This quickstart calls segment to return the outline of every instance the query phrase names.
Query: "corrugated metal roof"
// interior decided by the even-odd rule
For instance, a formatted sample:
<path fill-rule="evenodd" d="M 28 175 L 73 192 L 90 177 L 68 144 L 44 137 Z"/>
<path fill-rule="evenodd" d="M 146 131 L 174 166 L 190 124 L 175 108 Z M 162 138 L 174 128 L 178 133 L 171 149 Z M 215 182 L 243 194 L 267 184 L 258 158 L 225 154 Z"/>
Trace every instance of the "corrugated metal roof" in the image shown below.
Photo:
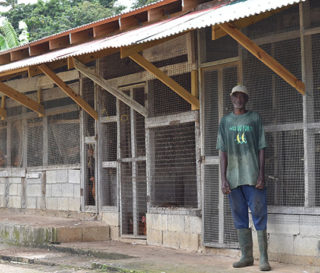
<path fill-rule="evenodd" d="M 231 4 L 200 11 L 196 11 L 179 17 L 162 21 L 146 26 L 137 29 L 101 39 L 95 40 L 74 46 L 32 57 L 15 62 L 0 66 L 0 73 L 7 71 L 41 64 L 55 61 L 71 57 L 95 52 L 109 48 L 118 48 L 147 42 L 160 39 L 184 32 L 189 30 L 202 28 L 236 20 L 294 4 L 305 1 L 306 0 L 266 0 L 262 1 L 252 0 L 239 0 Z"/>

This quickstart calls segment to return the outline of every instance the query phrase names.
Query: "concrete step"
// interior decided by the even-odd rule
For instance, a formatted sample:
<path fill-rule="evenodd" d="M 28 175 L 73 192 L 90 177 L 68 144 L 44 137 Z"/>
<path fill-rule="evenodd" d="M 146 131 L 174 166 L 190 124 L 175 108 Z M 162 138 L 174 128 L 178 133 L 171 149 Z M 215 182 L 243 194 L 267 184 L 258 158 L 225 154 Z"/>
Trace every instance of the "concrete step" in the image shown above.
<path fill-rule="evenodd" d="M 0 243 L 4 243 L 14 245 L 38 247 L 50 244 L 55 244 L 71 242 L 84 242 L 105 241 L 110 239 L 110 233 L 109 226 L 101 223 L 100 221 L 58 217 L 20 213 L 1 210 L 0 213 Z"/>

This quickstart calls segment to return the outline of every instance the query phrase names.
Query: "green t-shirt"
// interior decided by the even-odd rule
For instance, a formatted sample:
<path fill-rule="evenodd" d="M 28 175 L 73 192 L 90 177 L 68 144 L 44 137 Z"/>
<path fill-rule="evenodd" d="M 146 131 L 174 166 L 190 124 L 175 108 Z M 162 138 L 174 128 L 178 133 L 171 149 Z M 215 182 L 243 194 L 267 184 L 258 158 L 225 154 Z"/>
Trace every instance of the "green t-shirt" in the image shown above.
<path fill-rule="evenodd" d="M 259 173 L 259 150 L 263 149 L 268 146 L 266 144 L 264 131 L 260 116 L 255 112 L 249 111 L 241 115 L 236 115 L 233 113 L 228 114 L 221 119 L 218 134 L 216 149 L 226 152 L 228 157 L 227 174 L 227 178 L 230 184 L 230 188 L 233 189 L 241 185 L 255 185 L 257 181 Z"/>

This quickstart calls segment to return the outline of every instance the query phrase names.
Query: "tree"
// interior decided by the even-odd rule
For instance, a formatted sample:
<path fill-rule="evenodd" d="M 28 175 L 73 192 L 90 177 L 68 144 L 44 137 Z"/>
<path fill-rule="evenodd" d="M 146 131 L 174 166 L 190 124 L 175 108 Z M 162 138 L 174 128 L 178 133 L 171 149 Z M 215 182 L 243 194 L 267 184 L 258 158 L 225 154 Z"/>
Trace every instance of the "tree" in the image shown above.
<path fill-rule="evenodd" d="M 12 23 L 18 34 L 22 33 L 18 28 L 18 22 L 24 20 L 28 27 L 30 36 L 30 41 L 32 41 L 82 25 L 90 23 L 94 21 L 114 15 L 121 12 L 124 8 L 123 6 L 118 7 L 114 6 L 115 0 L 50 0 L 46 1 L 42 0 L 38 0 L 37 4 L 19 4 L 14 8 L 2 14 L 2 15 L 7 17 Z"/>
<path fill-rule="evenodd" d="M 136 0 L 134 4 L 133 3 L 132 8 L 138 8 L 142 6 L 150 4 L 157 1 L 158 0 Z"/>
<path fill-rule="evenodd" d="M 10 8 L 14 9 L 18 2 L 18 0 L 6 0 L 4 1 L 0 1 L 0 6 L 8 7 L 12 7 Z"/>
<path fill-rule="evenodd" d="M 0 50 L 4 50 L 14 47 L 21 45 L 18 39 L 17 34 L 11 24 L 8 20 L 7 18 L 3 18 L 2 22 L 0 26 Z"/>

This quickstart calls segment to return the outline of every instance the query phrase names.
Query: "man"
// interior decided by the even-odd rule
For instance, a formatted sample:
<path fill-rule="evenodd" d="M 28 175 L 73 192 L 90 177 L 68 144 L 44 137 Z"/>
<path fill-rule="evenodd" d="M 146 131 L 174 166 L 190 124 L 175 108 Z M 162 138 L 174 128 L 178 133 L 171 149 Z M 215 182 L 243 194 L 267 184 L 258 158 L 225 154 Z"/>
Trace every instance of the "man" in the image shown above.
<path fill-rule="evenodd" d="M 267 247 L 267 234 L 266 230 L 267 220 L 267 215 L 266 192 L 264 174 L 264 150 L 266 147 L 265 135 L 260 116 L 255 112 L 247 111 L 246 107 L 249 97 L 246 87 L 242 85 L 237 85 L 232 90 L 230 96 L 234 108 L 233 112 L 223 117 L 220 123 L 216 148 L 220 151 L 220 165 L 222 185 L 222 192 L 228 195 L 234 223 L 238 236 L 239 243 L 242 255 L 239 261 L 234 263 L 233 267 L 238 268 L 253 265 L 252 235 L 249 225 L 248 207 L 251 209 L 253 222 L 257 231 L 260 255 L 260 271 L 267 271 L 271 270 L 268 260 Z"/>

